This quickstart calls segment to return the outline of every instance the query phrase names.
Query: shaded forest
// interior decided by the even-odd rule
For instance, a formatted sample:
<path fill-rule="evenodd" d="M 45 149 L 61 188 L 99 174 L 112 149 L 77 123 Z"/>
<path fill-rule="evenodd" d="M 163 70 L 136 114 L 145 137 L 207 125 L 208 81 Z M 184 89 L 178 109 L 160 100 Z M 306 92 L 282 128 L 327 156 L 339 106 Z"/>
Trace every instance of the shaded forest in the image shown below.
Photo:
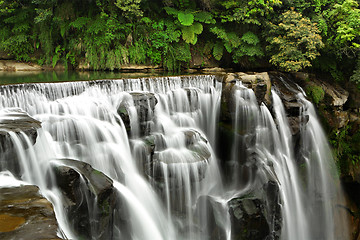
<path fill-rule="evenodd" d="M 194 53 L 219 61 L 221 66 L 249 69 L 260 68 L 271 68 L 291 72 L 297 71 L 320 72 L 330 74 L 335 80 L 360 82 L 359 38 L 360 28 L 360 11 L 358 1 L 352 0 L 267 0 L 240 1 L 236 0 L 195 0 L 83 0 L 71 1 L 49 0 L 0 0 L 0 51 L 17 60 L 28 61 L 55 66 L 59 61 L 69 68 L 75 67 L 82 62 L 88 64 L 95 70 L 114 70 L 125 64 L 141 64 L 162 65 L 167 71 L 179 72 L 182 68 L 187 68 Z"/>

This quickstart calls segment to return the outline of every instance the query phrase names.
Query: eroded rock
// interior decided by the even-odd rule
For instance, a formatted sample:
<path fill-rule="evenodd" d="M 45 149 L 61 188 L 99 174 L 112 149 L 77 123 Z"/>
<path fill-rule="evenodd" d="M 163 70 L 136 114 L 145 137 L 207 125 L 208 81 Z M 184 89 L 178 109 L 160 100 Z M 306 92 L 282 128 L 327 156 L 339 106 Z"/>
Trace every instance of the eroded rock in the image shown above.
<path fill-rule="evenodd" d="M 57 236 L 58 226 L 54 211 L 51 203 L 39 193 L 39 189 L 37 186 L 29 185 L 24 185 L 24 186 L 5 188 L 0 188 L 0 237 L 2 240 L 19 239 L 29 240 L 36 239 L 61 239 Z"/>
<path fill-rule="evenodd" d="M 232 233 L 232 239 L 235 240 L 250 239 L 254 240 L 271 239 L 279 239 L 281 230 L 281 210 L 279 202 L 280 201 L 278 185 L 273 181 L 269 181 L 263 185 L 262 189 L 254 190 L 250 193 L 242 197 L 231 199 L 228 203 Z"/>
<path fill-rule="evenodd" d="M 127 212 L 121 198 L 114 188 L 112 180 L 104 174 L 94 169 L 88 164 L 83 162 L 67 159 L 63 159 L 52 162 L 52 173 L 47 174 L 51 185 L 56 186 L 61 190 L 65 199 L 65 209 L 70 225 L 79 236 L 88 239 L 110 239 L 118 237 L 118 233 L 113 227 L 114 222 L 121 226 L 122 237 L 126 237 L 128 233 L 127 216 Z"/>
<path fill-rule="evenodd" d="M 21 174 L 21 169 L 19 163 L 19 157 L 16 150 L 15 145 L 16 141 L 18 141 L 17 144 L 21 144 L 24 149 L 28 149 L 29 144 L 33 144 L 36 142 L 37 134 L 37 129 L 41 127 L 41 122 L 35 119 L 30 116 L 25 112 L 18 108 L 8 108 L 0 111 L 0 171 L 5 170 L 9 170 L 19 177 Z"/>
<path fill-rule="evenodd" d="M 141 136 L 148 135 L 150 132 L 152 121 L 153 120 L 155 107 L 158 101 L 157 100 L 154 93 L 144 92 L 131 92 L 130 95 L 132 96 L 133 104 L 134 105 L 130 105 L 125 102 L 121 103 L 117 110 L 118 113 L 122 119 L 126 129 L 130 134 L 132 127 L 136 127 L 137 123 L 139 128 L 139 132 Z M 130 106 L 134 106 L 138 118 L 138 122 L 132 123 L 130 114 Z"/>

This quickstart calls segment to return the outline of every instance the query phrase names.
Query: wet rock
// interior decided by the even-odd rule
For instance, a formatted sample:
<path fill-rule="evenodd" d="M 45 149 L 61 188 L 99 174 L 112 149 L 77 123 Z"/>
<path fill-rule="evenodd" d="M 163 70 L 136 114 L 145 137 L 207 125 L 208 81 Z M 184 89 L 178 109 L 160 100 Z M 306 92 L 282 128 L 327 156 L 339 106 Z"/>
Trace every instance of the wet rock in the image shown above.
<path fill-rule="evenodd" d="M 239 72 L 237 73 L 232 73 L 226 74 L 223 78 L 223 89 L 221 99 L 221 107 L 220 120 L 223 122 L 230 123 L 235 117 L 235 106 L 236 106 L 234 94 L 237 89 L 240 87 L 235 84 L 237 80 L 241 81 L 242 85 L 253 90 L 255 94 L 258 104 L 264 103 L 268 105 L 271 103 L 270 97 L 271 87 L 271 83 L 269 75 L 267 72 L 246 74 L 248 73 Z"/>
<path fill-rule="evenodd" d="M 211 156 L 211 154 L 207 144 L 207 140 L 196 130 L 188 129 L 180 133 L 184 135 L 184 144 L 185 148 L 176 149 L 163 146 L 155 146 L 155 150 L 150 162 L 145 167 L 145 174 L 158 184 L 162 185 L 166 179 L 174 183 L 173 188 L 177 188 L 180 183 L 175 180 L 185 176 L 178 176 L 186 171 L 191 182 L 192 183 L 199 183 L 205 176 Z M 166 172 L 164 172 L 164 168 L 166 168 Z M 164 186 L 158 186 L 161 188 Z"/>
<path fill-rule="evenodd" d="M 130 130 L 131 132 L 130 118 L 129 113 L 126 106 L 123 104 L 118 107 L 117 112 L 121 118 L 125 127 L 126 130 L 129 136 Z"/>
<path fill-rule="evenodd" d="M 54 211 L 51 203 L 39 193 L 39 189 L 37 186 L 29 185 L 7 188 L 0 188 L 0 239 L 4 240 L 17 239 L 31 240 L 34 239 L 60 239 L 57 235 L 58 226 Z"/>
<path fill-rule="evenodd" d="M 133 97 L 134 106 L 136 110 L 138 118 L 138 122 L 140 129 L 140 136 L 148 135 L 150 132 L 152 121 L 153 120 L 155 107 L 158 101 L 157 100 L 154 93 L 144 92 L 132 92 L 129 94 Z M 130 134 L 131 126 L 131 121 L 129 113 L 129 106 L 125 104 L 120 104 L 117 110 L 118 113 L 122 119 L 126 129 Z"/>
<path fill-rule="evenodd" d="M 242 73 L 237 73 L 239 80 L 246 84 L 250 85 L 250 86 L 254 91 L 257 98 L 259 105 L 263 102 L 267 104 L 271 104 L 270 103 L 271 81 L 270 80 L 269 74 L 266 72 L 263 72 L 259 73 L 254 73 L 250 74 Z"/>
<path fill-rule="evenodd" d="M 9 132 L 14 132 L 18 134 L 21 132 L 23 132 L 30 137 L 29 138 L 35 142 L 37 135 L 37 129 L 41 127 L 41 122 L 33 118 L 21 109 L 17 108 L 11 108 L 0 111 L 0 143 L 2 143 L 5 138 L 8 138 Z"/>
<path fill-rule="evenodd" d="M 216 199 L 210 196 L 200 196 L 197 201 L 196 206 L 194 218 L 198 218 L 196 222 L 200 223 L 201 233 L 207 233 L 207 236 L 203 236 L 203 239 L 215 240 L 220 239 L 226 239 L 226 234 L 225 229 L 227 222 L 227 213 L 226 215 L 227 208 L 223 206 L 220 202 L 216 201 Z M 206 215 L 202 217 L 201 213 L 206 213 Z"/>
<path fill-rule="evenodd" d="M 316 86 L 320 87 L 324 90 L 325 94 L 324 102 L 330 106 L 337 107 L 342 107 L 348 100 L 349 96 L 349 92 L 344 89 L 339 85 L 336 83 L 332 82 L 332 83 L 321 80 L 311 75 L 303 73 L 296 73 L 298 74 L 293 75 L 294 79 L 299 85 L 305 89 L 307 87 Z"/>
<path fill-rule="evenodd" d="M 289 125 L 290 129 L 290 130 L 293 136 L 296 136 L 300 134 L 300 129 L 302 125 L 306 124 L 309 120 L 309 116 L 307 115 L 303 117 L 287 117 Z"/>
<path fill-rule="evenodd" d="M 237 198 L 233 199 L 229 202 L 229 211 L 231 219 L 232 225 L 232 239 L 252 239 L 254 240 L 259 239 L 264 239 L 270 234 L 270 230 L 265 217 L 265 210 L 259 199 L 251 199 L 253 198 L 241 199 Z"/>
<path fill-rule="evenodd" d="M 36 142 L 37 134 L 37 129 L 41 127 L 41 123 L 30 116 L 25 112 L 18 108 L 8 108 L 0 111 L 0 171 L 5 170 L 9 170 L 17 176 L 21 176 L 21 169 L 20 169 L 18 156 L 12 139 L 9 132 L 15 133 L 23 147 L 27 150 L 28 145 L 24 136 L 28 136 L 30 144 L 34 144 Z"/>
<path fill-rule="evenodd" d="M 231 199 L 228 203 L 230 218 L 231 222 L 232 236 L 232 240 L 250 239 L 254 240 L 271 239 L 279 239 L 281 230 L 281 211 L 279 201 L 279 189 L 275 182 L 270 181 L 259 191 L 263 193 L 254 192 L 248 194 L 243 197 Z"/>
<path fill-rule="evenodd" d="M 48 173 L 48 177 L 50 185 L 57 186 L 61 191 L 65 199 L 65 211 L 67 214 L 70 225 L 79 236 L 86 239 L 111 239 L 117 236 L 113 224 L 120 224 L 123 236 L 126 236 L 128 228 L 127 225 L 127 213 L 124 204 L 114 188 L 112 180 L 104 174 L 92 168 L 89 164 L 78 161 L 66 159 L 54 161 L 52 167 L 52 172 Z"/>
<path fill-rule="evenodd" d="M 236 81 L 237 77 L 238 76 L 234 73 L 229 73 L 225 75 L 223 80 L 225 84 L 226 83 L 232 83 Z"/>

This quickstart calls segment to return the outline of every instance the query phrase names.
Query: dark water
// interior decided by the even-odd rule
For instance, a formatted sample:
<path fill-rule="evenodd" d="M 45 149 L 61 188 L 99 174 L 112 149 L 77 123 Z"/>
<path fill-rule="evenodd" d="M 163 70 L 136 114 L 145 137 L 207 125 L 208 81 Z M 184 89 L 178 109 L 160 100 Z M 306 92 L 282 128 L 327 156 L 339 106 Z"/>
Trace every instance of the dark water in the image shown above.
<path fill-rule="evenodd" d="M 142 77 L 159 76 L 166 76 L 170 74 L 162 72 L 160 73 L 130 73 L 108 72 L 86 72 L 64 71 L 60 72 L 52 71 L 45 71 L 43 72 L 0 72 L 0 85 L 9 84 L 35 83 L 54 82 L 63 82 L 76 81 L 87 80 L 108 79 L 135 78 Z"/>

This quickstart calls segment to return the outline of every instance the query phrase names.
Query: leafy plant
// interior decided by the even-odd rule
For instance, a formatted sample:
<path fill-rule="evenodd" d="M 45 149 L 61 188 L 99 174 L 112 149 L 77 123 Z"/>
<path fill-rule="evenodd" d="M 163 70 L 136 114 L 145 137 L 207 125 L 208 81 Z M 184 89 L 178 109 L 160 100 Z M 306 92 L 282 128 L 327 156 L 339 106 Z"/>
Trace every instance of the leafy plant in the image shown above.
<path fill-rule="evenodd" d="M 321 86 L 313 85 L 308 85 L 305 90 L 306 94 L 310 97 L 315 104 L 319 104 L 324 98 L 325 94 L 325 92 Z"/>
<path fill-rule="evenodd" d="M 302 17 L 300 13 L 291 10 L 282 14 L 282 15 L 278 24 L 269 23 L 270 31 L 267 40 L 270 44 L 268 49 L 272 54 L 270 62 L 284 71 L 298 71 L 308 67 L 312 66 L 311 61 L 315 59 L 320 54 L 319 49 L 323 47 L 322 40 L 316 25 L 307 18 Z"/>

